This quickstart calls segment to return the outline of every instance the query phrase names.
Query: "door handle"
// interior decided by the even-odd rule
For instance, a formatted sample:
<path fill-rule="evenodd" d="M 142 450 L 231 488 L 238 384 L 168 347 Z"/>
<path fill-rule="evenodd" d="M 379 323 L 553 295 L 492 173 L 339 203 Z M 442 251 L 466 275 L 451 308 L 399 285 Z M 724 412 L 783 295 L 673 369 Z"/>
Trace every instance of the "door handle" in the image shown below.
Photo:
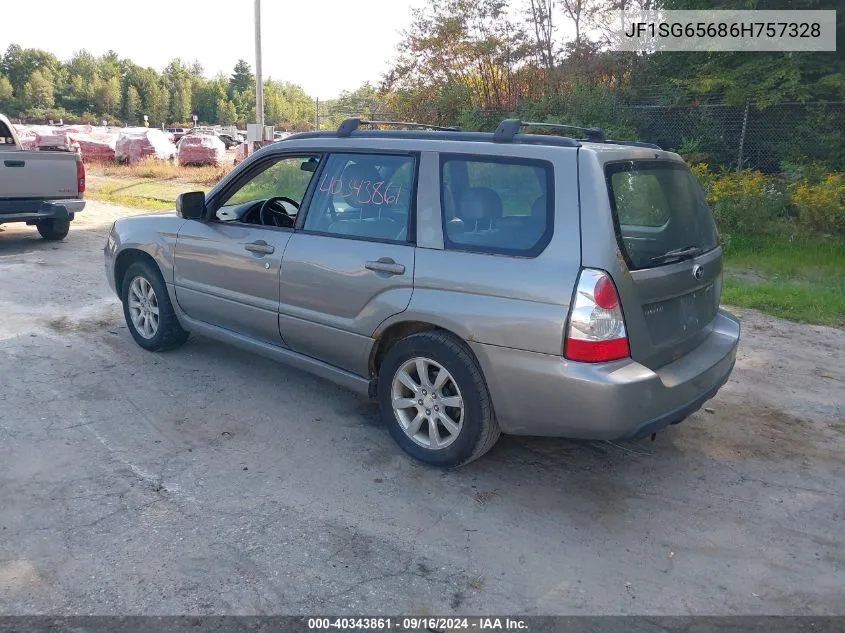
<path fill-rule="evenodd" d="M 245 250 L 249 251 L 256 254 L 272 254 L 276 249 L 262 240 L 256 242 L 247 244 L 244 246 Z"/>
<path fill-rule="evenodd" d="M 391 275 L 400 275 L 405 273 L 405 266 L 397 263 L 390 258 L 380 258 L 379 260 L 373 261 L 367 261 L 365 264 L 365 268 L 372 271 L 380 273 L 385 273 Z"/>
<path fill-rule="evenodd" d="M 25 165 L 25 161 L 19 160 L 5 160 L 4 163 L 6 167 L 24 167 Z"/>

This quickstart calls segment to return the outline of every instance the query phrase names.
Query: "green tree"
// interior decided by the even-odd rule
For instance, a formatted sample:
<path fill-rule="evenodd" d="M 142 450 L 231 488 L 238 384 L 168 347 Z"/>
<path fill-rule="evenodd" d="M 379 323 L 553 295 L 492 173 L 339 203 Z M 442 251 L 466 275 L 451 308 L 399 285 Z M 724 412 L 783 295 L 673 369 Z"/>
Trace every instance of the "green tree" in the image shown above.
<path fill-rule="evenodd" d="M 255 89 L 255 77 L 252 72 L 250 65 L 245 60 L 241 59 L 237 63 L 234 68 L 232 77 L 230 79 L 228 89 L 228 96 L 233 99 L 235 94 L 247 92 Z"/>
<path fill-rule="evenodd" d="M 0 75 L 0 106 L 2 106 L 4 110 L 7 110 L 13 99 L 13 88 L 11 83 L 5 75 Z"/>
<path fill-rule="evenodd" d="M 162 82 L 169 96 L 169 110 L 168 117 L 171 122 L 182 123 L 191 120 L 192 112 L 192 83 L 188 68 L 182 63 L 181 59 L 177 58 L 169 63 L 162 73 Z"/>
<path fill-rule="evenodd" d="M 201 122 L 212 123 L 218 121 L 218 102 L 227 100 L 227 91 L 228 79 L 224 76 L 209 80 L 195 81 L 193 88 L 193 109 Z"/>
<path fill-rule="evenodd" d="M 220 99 L 217 104 L 217 123 L 221 125 L 232 125 L 236 123 L 237 119 L 237 112 L 234 103 L 226 99 Z"/>
<path fill-rule="evenodd" d="M 764 107 L 778 102 L 797 100 L 841 100 L 845 92 L 845 47 L 839 46 L 836 52 L 764 52 L 666 53 L 644 56 L 630 79 L 634 94 L 638 94 L 637 88 L 643 86 L 678 86 L 683 91 L 682 98 L 705 97 L 739 105 L 747 100 Z M 680 10 L 716 9 L 799 10 L 828 9 L 833 4 L 824 0 L 662 0 L 665 9 Z M 841 42 L 845 36 L 845 13 L 838 11 L 837 16 L 837 40 Z"/>
<path fill-rule="evenodd" d="M 54 55 L 48 52 L 37 49 L 25 49 L 15 44 L 9 46 L 0 64 L 0 71 L 7 76 L 16 94 L 22 93 L 25 85 L 30 79 L 33 72 L 37 70 L 48 73 L 53 80 L 61 78 L 62 65 Z"/>
<path fill-rule="evenodd" d="M 52 80 L 48 71 L 35 70 L 31 75 L 28 82 L 25 84 L 23 92 L 24 104 L 26 108 L 37 108 L 44 109 L 53 107 L 55 101 Z"/>
<path fill-rule="evenodd" d="M 535 84 L 526 80 L 522 71 L 536 56 L 536 44 L 529 39 L 525 24 L 509 20 L 509 0 L 432 0 L 423 8 L 414 10 L 412 22 L 399 46 L 399 55 L 383 82 L 383 91 L 395 90 L 420 91 L 429 96 L 429 112 L 420 113 L 419 120 L 426 120 L 436 115 L 432 102 L 441 86 L 462 85 L 470 95 L 473 107 L 505 109 L 513 109 Z"/>
<path fill-rule="evenodd" d="M 190 78 L 185 77 L 181 77 L 170 87 L 170 117 L 173 122 L 183 123 L 191 120 L 192 116 L 192 95 Z"/>
<path fill-rule="evenodd" d="M 97 113 L 107 117 L 115 117 L 119 114 L 121 99 L 121 88 L 120 83 L 117 77 L 112 77 L 105 81 L 99 80 L 94 99 Z"/>
<path fill-rule="evenodd" d="M 134 85 L 130 85 L 127 89 L 124 105 L 124 115 L 128 122 L 136 123 L 140 120 L 141 108 L 141 100 L 137 89 Z"/>
<path fill-rule="evenodd" d="M 267 80 L 265 84 L 264 92 L 265 110 L 265 119 L 268 123 L 280 128 L 291 130 L 299 130 L 310 129 L 313 120 L 315 107 L 314 100 L 306 94 L 300 86 L 286 82 Z"/>
<path fill-rule="evenodd" d="M 239 126 L 243 126 L 248 122 L 255 122 L 255 96 L 254 91 L 247 91 L 245 92 L 237 92 L 231 100 L 235 107 L 237 114 L 236 122 Z"/>
<path fill-rule="evenodd" d="M 170 122 L 169 115 L 170 101 L 168 92 L 157 81 L 153 81 L 148 85 L 147 90 L 146 113 L 149 118 L 150 125 L 157 125 L 166 124 Z"/>
<path fill-rule="evenodd" d="M 97 101 L 107 95 L 103 92 L 103 79 L 100 72 L 100 64 L 98 59 L 86 50 L 81 50 L 73 55 L 66 67 L 69 86 L 63 97 L 63 102 L 66 107 L 79 112 L 91 111 L 100 109 L 101 104 Z"/>

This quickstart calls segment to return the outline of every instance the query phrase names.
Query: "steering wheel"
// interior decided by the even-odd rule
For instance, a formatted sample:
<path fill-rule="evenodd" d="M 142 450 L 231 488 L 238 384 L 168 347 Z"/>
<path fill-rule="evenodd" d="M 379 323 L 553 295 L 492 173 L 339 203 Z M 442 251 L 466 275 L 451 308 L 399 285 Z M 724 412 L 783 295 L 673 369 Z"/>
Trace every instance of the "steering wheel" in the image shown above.
<path fill-rule="evenodd" d="M 266 199 L 262 204 L 259 213 L 259 220 L 262 226 L 271 224 L 278 227 L 287 228 L 292 228 L 294 224 L 294 219 L 277 202 L 286 202 L 290 204 L 298 210 L 300 205 L 294 200 L 285 196 L 277 196 Z M 268 208 L 272 213 L 272 223 L 268 222 L 266 216 Z M 277 209 L 269 209 L 270 205 L 276 205 Z M 277 210 L 281 207 L 281 211 Z"/>

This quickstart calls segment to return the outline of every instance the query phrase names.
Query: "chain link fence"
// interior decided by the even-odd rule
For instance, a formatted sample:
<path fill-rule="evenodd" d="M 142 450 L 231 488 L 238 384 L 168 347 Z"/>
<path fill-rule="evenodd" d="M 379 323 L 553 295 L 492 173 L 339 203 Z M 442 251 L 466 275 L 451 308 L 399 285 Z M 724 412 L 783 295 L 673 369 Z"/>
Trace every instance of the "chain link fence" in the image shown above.
<path fill-rule="evenodd" d="M 748 102 L 745 106 L 721 105 L 703 105 L 685 108 L 671 108 L 655 106 L 630 106 L 630 116 L 642 138 L 679 152 L 697 162 L 706 162 L 714 166 L 750 168 L 769 173 L 780 171 L 789 163 L 797 163 L 807 160 L 818 160 L 841 170 L 845 148 L 842 131 L 845 124 L 845 102 L 828 103 L 783 103 L 760 108 Z"/>
<path fill-rule="evenodd" d="M 679 152 L 692 162 L 704 162 L 715 168 L 748 168 L 770 173 L 782 171 L 791 165 L 809 161 L 820 161 L 830 169 L 845 170 L 845 102 L 783 103 L 760 107 L 750 102 L 744 105 L 710 104 L 678 107 L 674 106 L 627 104 L 617 102 L 603 113 L 604 121 L 573 120 L 564 112 L 537 113 L 536 107 L 528 106 L 515 112 L 481 109 L 465 111 L 455 120 L 449 120 L 435 103 L 415 110 L 414 117 L 398 114 L 383 106 L 372 105 L 359 109 L 324 107 L 316 116 L 322 130 L 337 127 L 344 118 L 359 117 L 364 119 L 397 121 L 412 118 L 417 122 L 444 125 L 461 125 L 464 129 L 492 131 L 502 119 L 515 117 L 530 120 L 569 122 L 628 130 L 623 137 L 655 143 L 666 149 Z"/>

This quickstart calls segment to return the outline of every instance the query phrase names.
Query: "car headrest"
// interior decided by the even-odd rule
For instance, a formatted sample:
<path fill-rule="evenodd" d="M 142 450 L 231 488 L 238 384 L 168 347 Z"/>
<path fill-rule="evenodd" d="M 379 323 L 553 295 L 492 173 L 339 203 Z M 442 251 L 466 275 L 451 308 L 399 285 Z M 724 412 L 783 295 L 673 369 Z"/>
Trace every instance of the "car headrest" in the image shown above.
<path fill-rule="evenodd" d="M 383 180 L 377 169 L 371 164 L 364 163 L 362 164 L 348 164 L 341 175 L 344 182 L 344 192 L 353 184 L 357 187 L 360 186 L 365 186 L 364 183 L 370 182 L 368 191 L 372 191 L 374 184 Z M 368 196 L 362 191 L 360 196 L 356 195 L 352 195 L 345 199 L 346 204 L 355 208 L 360 208 L 365 205 L 360 202 L 360 200 L 365 200 Z"/>
<path fill-rule="evenodd" d="M 478 187 L 466 190 L 461 197 L 459 202 L 457 215 L 461 218 L 469 221 L 486 220 L 491 220 L 501 218 L 503 214 L 503 208 L 502 201 L 498 194 L 493 190 L 489 188 Z"/>

